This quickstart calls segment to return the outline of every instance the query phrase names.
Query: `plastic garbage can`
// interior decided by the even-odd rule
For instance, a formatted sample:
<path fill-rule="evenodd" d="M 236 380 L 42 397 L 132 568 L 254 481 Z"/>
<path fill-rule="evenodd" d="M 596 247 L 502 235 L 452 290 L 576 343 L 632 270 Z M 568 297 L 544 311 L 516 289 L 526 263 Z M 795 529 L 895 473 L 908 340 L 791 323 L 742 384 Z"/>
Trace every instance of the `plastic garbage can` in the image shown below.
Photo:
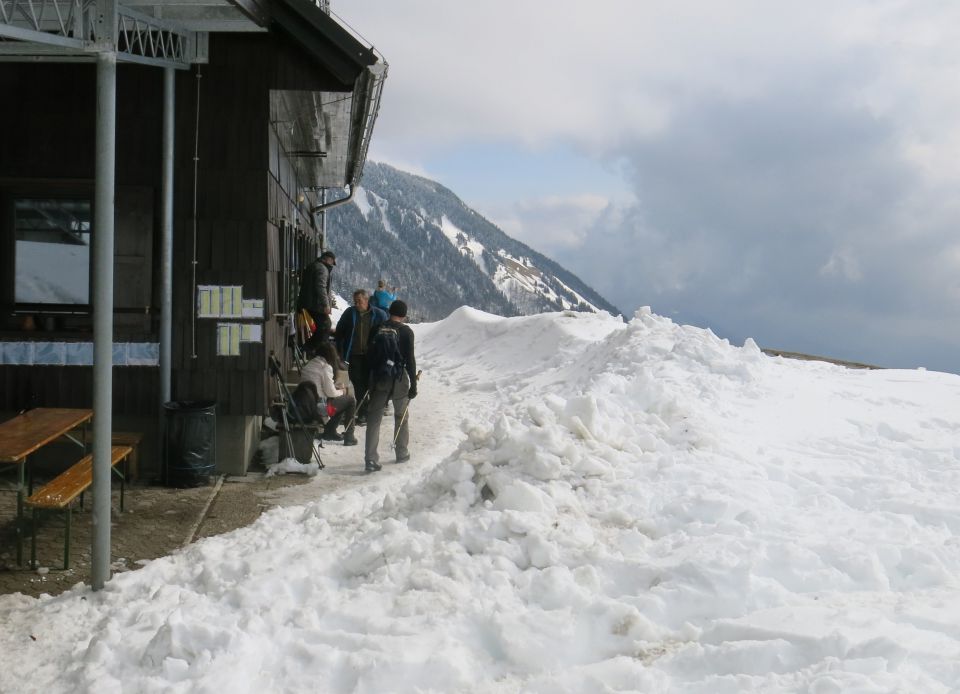
<path fill-rule="evenodd" d="M 164 484 L 174 487 L 194 487 L 209 484 L 216 466 L 216 401 L 171 401 L 164 404 Z"/>

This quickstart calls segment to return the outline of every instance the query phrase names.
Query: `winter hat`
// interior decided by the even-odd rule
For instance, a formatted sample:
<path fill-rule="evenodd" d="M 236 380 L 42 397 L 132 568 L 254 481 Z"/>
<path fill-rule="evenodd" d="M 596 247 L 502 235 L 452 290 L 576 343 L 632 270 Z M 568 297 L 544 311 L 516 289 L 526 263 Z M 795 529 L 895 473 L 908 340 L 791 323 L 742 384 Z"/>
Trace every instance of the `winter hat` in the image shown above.
<path fill-rule="evenodd" d="M 389 315 L 397 317 L 406 317 L 407 313 L 407 306 L 405 302 L 401 300 L 396 300 L 391 303 L 389 310 Z"/>
<path fill-rule="evenodd" d="M 336 258 L 335 254 L 331 251 L 327 250 L 320 255 L 320 259 L 329 258 L 333 261 L 332 264 L 336 266 Z"/>

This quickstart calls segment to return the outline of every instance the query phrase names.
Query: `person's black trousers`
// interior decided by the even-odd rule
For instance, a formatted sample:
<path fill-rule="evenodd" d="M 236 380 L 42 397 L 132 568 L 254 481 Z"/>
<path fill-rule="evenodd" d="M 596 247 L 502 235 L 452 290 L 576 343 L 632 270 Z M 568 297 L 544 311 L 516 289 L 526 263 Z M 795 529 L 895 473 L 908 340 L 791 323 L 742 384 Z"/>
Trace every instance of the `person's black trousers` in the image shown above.
<path fill-rule="evenodd" d="M 332 322 L 329 315 L 309 309 L 307 309 L 316 326 L 316 330 L 310 338 L 308 338 L 304 344 L 304 350 L 311 349 L 315 350 L 318 345 L 329 339 L 332 327 Z"/>
<path fill-rule="evenodd" d="M 369 399 L 364 402 L 364 398 L 367 393 L 369 386 L 369 362 L 366 354 L 355 354 L 350 357 L 348 371 L 350 380 L 353 386 L 355 395 L 358 405 L 358 409 L 357 414 L 358 418 L 365 418 L 369 403 Z"/>

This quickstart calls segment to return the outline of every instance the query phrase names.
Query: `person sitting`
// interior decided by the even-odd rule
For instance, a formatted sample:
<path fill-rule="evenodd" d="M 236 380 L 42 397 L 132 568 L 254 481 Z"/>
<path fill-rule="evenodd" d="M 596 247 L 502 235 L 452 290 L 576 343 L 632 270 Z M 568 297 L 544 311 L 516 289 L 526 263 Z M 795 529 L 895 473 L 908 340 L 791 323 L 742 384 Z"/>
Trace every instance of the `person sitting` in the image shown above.
<path fill-rule="evenodd" d="M 331 441 L 342 441 L 345 446 L 357 445 L 354 429 L 355 420 L 356 398 L 346 393 L 346 389 L 336 385 L 333 375 L 333 368 L 338 362 L 335 350 L 329 342 L 317 344 L 316 353 L 303 368 L 301 375 L 302 381 L 309 381 L 316 385 L 322 402 L 325 398 L 327 413 L 331 415 L 322 432 L 322 439 Z M 343 422 L 346 428 L 342 436 L 335 430 Z"/>
<path fill-rule="evenodd" d="M 385 311 L 388 311 L 391 304 L 397 298 L 395 293 L 390 290 L 384 279 L 380 279 L 377 284 L 377 288 L 374 292 L 371 301 L 372 305 Z"/>

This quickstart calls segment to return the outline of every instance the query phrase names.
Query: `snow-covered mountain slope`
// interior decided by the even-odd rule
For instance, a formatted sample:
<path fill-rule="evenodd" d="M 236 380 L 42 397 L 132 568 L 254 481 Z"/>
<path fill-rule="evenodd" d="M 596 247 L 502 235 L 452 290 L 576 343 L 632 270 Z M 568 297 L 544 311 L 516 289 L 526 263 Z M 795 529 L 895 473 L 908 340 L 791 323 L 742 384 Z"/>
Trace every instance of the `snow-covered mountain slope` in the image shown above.
<path fill-rule="evenodd" d="M 617 315 L 620 311 L 566 269 L 509 236 L 462 202 L 454 193 L 436 182 L 398 170 L 384 164 L 367 163 L 361 188 L 356 192 L 353 203 L 332 209 L 328 223 L 328 244 L 338 255 L 338 266 L 333 278 L 338 291 L 347 296 L 357 287 L 372 288 L 381 277 L 399 288 L 398 295 L 410 302 L 415 319 L 438 320 L 463 305 L 506 316 L 532 314 L 555 310 L 604 311 Z"/>
<path fill-rule="evenodd" d="M 410 412 L 412 462 L 392 465 L 386 423 L 381 438 L 384 470 L 363 476 L 363 447 L 325 446 L 326 469 L 290 492 L 303 504 L 274 509 L 249 528 L 207 539 L 114 579 L 98 594 L 81 586 L 56 597 L 0 596 L 0 692 L 327 692 L 331 694 L 439 692 L 592 694 L 602 692 L 717 694 L 809 692 L 956 692 L 960 687 L 960 514 L 955 493 L 960 484 L 960 376 L 916 370 L 848 370 L 834 365 L 766 357 L 751 340 L 739 348 L 704 331 L 641 311 L 627 324 L 604 314 L 564 312 L 506 319 L 463 307 L 441 322 L 414 326 L 423 376 Z"/>

